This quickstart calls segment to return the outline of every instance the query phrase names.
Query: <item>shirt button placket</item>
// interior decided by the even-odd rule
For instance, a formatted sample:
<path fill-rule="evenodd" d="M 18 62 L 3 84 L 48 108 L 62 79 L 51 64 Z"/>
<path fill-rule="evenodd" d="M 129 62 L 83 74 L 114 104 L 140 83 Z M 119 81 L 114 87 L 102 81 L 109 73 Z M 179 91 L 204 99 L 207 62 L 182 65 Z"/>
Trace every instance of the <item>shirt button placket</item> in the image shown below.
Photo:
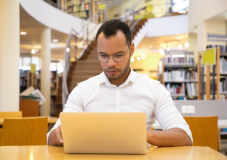
<path fill-rule="evenodd" d="M 120 88 L 117 87 L 116 90 L 116 111 L 118 111 L 119 113 L 120 109 Z"/>

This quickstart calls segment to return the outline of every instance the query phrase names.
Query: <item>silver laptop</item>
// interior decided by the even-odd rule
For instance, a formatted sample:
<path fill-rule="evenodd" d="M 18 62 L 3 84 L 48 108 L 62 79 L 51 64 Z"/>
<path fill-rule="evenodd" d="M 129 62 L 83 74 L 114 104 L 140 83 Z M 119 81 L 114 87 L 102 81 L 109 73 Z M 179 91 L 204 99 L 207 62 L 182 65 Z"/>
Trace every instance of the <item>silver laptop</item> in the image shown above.
<path fill-rule="evenodd" d="M 60 115 L 62 133 L 64 145 L 64 151 L 67 153 L 93 153 L 116 154 L 144 154 L 147 152 L 146 139 L 146 113 L 123 113 L 119 112 L 109 113 L 98 113 L 84 112 L 80 113 L 76 112 L 62 112 Z"/>

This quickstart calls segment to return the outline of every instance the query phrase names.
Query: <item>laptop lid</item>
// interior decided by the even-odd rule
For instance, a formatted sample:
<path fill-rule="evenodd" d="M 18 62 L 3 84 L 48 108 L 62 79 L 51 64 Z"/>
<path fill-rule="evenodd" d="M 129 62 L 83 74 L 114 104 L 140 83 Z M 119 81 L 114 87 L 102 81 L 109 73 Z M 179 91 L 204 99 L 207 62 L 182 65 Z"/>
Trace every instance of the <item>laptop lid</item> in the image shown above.
<path fill-rule="evenodd" d="M 147 152 L 146 139 L 146 113 L 129 113 L 115 112 L 111 113 L 83 112 L 63 112 L 60 114 L 61 126 L 65 153 L 98 153 L 121 154 L 144 154 Z"/>

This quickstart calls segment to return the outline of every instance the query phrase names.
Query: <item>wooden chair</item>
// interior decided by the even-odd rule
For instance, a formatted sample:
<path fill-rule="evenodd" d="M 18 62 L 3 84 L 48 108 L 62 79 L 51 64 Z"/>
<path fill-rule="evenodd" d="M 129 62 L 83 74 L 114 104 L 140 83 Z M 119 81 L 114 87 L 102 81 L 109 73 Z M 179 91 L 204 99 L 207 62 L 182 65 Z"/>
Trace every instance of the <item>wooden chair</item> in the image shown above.
<path fill-rule="evenodd" d="M 2 132 L 1 137 L 0 145 L 5 146 L 10 146 L 17 145 L 15 146 L 24 145 L 46 145 L 47 143 L 47 137 L 46 135 L 48 131 L 48 118 L 46 117 L 41 117 L 39 118 L 31 118 L 11 119 L 4 119 Z"/>
<path fill-rule="evenodd" d="M 193 146 L 207 146 L 217 151 L 218 151 L 218 116 L 211 116 L 209 117 L 184 117 L 184 118 L 188 124 L 191 130 L 193 138 Z"/>
<path fill-rule="evenodd" d="M 21 118 L 22 116 L 22 111 L 18 111 L 14 112 L 0 112 L 0 118 Z"/>
<path fill-rule="evenodd" d="M 15 112 L 0 112 L 0 118 L 21 118 L 22 116 L 22 112 L 21 111 L 17 111 Z M 2 127 L 1 129 L 0 127 L 0 141 L 1 139 Z"/>

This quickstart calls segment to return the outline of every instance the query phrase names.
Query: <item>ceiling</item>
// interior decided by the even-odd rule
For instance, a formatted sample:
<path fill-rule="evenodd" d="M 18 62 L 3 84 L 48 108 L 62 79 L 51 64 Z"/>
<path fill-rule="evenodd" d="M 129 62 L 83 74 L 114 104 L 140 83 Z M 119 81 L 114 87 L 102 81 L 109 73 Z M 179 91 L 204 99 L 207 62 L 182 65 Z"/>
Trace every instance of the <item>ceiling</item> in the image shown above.
<path fill-rule="evenodd" d="M 22 54 L 27 53 L 31 53 L 31 49 L 41 49 L 41 33 L 45 26 L 36 20 L 32 17 L 20 6 L 20 32 L 27 32 L 27 35 L 20 35 L 20 53 Z M 65 46 L 66 40 L 67 42 L 68 35 L 57 31 L 52 29 L 51 30 L 51 41 L 54 39 L 58 39 L 58 41 L 57 43 L 51 42 L 51 49 L 52 57 L 60 56 L 63 57 L 63 54 Z M 38 53 L 35 53 L 36 56 L 40 56 L 40 51 L 36 52 Z"/>

